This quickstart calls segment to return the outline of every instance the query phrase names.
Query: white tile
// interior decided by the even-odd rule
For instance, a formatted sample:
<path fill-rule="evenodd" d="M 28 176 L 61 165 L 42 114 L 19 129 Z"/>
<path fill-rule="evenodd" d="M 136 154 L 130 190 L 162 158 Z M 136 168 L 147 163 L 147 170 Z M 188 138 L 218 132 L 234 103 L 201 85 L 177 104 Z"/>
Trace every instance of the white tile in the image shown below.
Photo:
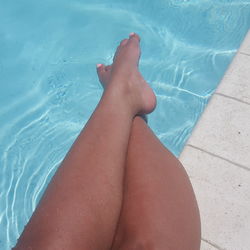
<path fill-rule="evenodd" d="M 204 241 L 201 241 L 201 245 L 200 250 L 218 250 L 218 248 L 216 248 Z"/>
<path fill-rule="evenodd" d="M 226 95 L 237 98 L 243 101 L 250 103 L 250 56 L 245 55 L 238 53 L 231 64 L 223 78 L 216 92 L 225 94 Z"/>
<path fill-rule="evenodd" d="M 180 157 L 180 159 L 186 169 L 194 188 L 199 206 L 200 210 L 202 225 L 202 237 L 218 246 L 218 249 L 235 250 L 248 250 L 250 245 L 250 236 L 249 238 L 250 226 L 250 171 L 238 167 L 228 162 L 188 146 L 186 146 Z"/>
<path fill-rule="evenodd" d="M 249 30 L 239 50 L 241 52 L 245 53 L 250 54 L 250 30 Z"/>
<path fill-rule="evenodd" d="M 194 131 L 188 143 L 225 158 L 232 161 L 250 168 L 250 105 L 245 104 L 219 95 L 214 95 L 203 114 Z"/>

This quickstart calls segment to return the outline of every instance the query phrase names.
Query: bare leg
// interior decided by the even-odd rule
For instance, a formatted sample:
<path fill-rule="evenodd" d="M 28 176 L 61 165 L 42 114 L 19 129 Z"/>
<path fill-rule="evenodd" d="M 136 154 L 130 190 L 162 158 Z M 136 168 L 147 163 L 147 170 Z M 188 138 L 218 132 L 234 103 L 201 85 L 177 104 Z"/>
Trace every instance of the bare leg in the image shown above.
<path fill-rule="evenodd" d="M 191 184 L 184 169 L 180 163 L 160 142 L 146 124 L 140 117 L 136 117 L 133 122 L 128 149 L 125 178 L 125 187 L 123 205 L 117 232 L 112 249 L 116 250 L 119 249 L 125 250 L 129 249 L 186 250 L 198 250 L 200 246 L 200 221 L 198 208 Z M 104 86 L 110 74 L 111 66 L 108 66 L 104 72 L 99 73 L 99 77 Z"/>
<path fill-rule="evenodd" d="M 138 35 L 133 35 L 128 39 L 123 41 L 118 48 L 114 61 L 110 80 L 96 109 L 85 127 L 77 139 L 53 178 L 30 221 L 26 227 L 17 244 L 16 249 L 56 250 L 93 249 L 110 249 L 121 208 L 123 185 L 124 165 L 133 117 L 138 113 L 149 113 L 155 108 L 155 96 L 150 88 L 140 75 L 137 68 L 140 53 L 139 46 L 139 39 Z M 103 70 L 103 66 L 98 69 L 99 73 Z"/>
<path fill-rule="evenodd" d="M 116 238 L 112 249 L 141 249 L 174 250 L 196 250 L 200 249 L 200 224 L 199 211 L 191 185 L 184 169 L 180 163 L 160 142 L 146 124 L 141 118 L 135 118 L 133 124 L 129 144 L 126 170 L 124 199 L 122 211 Z"/>

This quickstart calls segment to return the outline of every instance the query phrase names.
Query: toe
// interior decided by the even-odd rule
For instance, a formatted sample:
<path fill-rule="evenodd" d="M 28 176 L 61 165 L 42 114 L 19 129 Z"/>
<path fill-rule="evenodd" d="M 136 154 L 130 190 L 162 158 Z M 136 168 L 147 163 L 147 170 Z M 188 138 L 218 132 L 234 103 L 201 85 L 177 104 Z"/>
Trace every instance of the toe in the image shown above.
<path fill-rule="evenodd" d="M 109 65 L 105 67 L 105 71 L 107 72 L 111 72 L 112 66 L 113 65 Z"/>
<path fill-rule="evenodd" d="M 129 48 L 134 48 L 130 50 L 133 51 L 133 54 L 137 54 L 136 55 L 139 59 L 140 53 L 140 39 L 139 35 L 138 35 L 135 33 L 130 33 L 128 43 L 127 41 L 127 46 L 131 47 Z M 137 52 L 139 53 L 134 53 Z"/>
<path fill-rule="evenodd" d="M 125 39 L 120 42 L 120 46 L 123 46 L 127 44 L 128 40 L 129 39 Z"/>
<path fill-rule="evenodd" d="M 133 32 L 129 34 L 129 41 L 135 41 L 139 43 L 140 42 L 140 38 L 139 35 Z"/>
<path fill-rule="evenodd" d="M 105 89 L 107 85 L 110 80 L 111 72 L 112 65 L 105 66 L 104 64 L 97 64 L 97 72 L 99 79 L 100 82 Z"/>
<path fill-rule="evenodd" d="M 97 64 L 96 67 L 98 75 L 100 75 L 104 73 L 105 71 L 105 65 L 103 64 Z"/>
<path fill-rule="evenodd" d="M 114 62 L 117 55 L 118 53 L 119 55 L 119 52 L 121 49 L 122 48 L 126 45 L 129 39 L 123 39 L 120 43 L 116 50 L 115 54 L 113 58 L 113 62 Z"/>
<path fill-rule="evenodd" d="M 97 70 L 97 73 L 100 81 L 102 82 L 105 77 L 105 73 L 106 73 L 105 69 L 105 65 L 101 64 L 97 64 L 96 66 Z"/>

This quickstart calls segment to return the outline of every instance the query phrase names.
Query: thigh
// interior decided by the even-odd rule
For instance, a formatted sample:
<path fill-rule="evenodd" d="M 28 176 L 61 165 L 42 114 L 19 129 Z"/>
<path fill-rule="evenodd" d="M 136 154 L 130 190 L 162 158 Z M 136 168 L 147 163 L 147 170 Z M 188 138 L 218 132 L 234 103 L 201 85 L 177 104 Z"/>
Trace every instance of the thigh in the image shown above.
<path fill-rule="evenodd" d="M 133 124 L 128 150 L 125 176 L 123 205 L 115 239 L 114 240 L 112 249 L 165 249 L 195 250 L 200 248 L 200 220 L 198 207 L 192 187 L 188 177 L 182 165 L 160 142 L 155 136 L 142 119 L 136 118 Z"/>

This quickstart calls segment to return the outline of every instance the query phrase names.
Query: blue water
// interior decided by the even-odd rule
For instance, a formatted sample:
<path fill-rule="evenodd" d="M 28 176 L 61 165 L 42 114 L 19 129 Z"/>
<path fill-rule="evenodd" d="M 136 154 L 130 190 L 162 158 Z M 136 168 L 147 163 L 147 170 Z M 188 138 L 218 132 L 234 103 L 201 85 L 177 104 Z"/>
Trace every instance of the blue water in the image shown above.
<path fill-rule="evenodd" d="M 146 80 L 150 83 L 157 95 L 158 105 L 155 111 L 149 118 L 150 125 L 164 144 L 176 155 L 180 153 L 194 126 L 236 52 L 250 25 L 250 0 L 192 0 L 111 0 L 93 1 L 87 0 L 53 0 L 33 1 L 29 0 L 11 1 L 0 0 L 0 207 L 0 249 L 6 250 L 13 246 L 35 208 L 48 182 L 74 140 L 94 109 L 103 91 L 96 77 L 95 63 L 111 63 L 114 50 L 118 43 L 131 32 L 138 32 L 141 37 L 142 54 L 140 68 Z"/>

